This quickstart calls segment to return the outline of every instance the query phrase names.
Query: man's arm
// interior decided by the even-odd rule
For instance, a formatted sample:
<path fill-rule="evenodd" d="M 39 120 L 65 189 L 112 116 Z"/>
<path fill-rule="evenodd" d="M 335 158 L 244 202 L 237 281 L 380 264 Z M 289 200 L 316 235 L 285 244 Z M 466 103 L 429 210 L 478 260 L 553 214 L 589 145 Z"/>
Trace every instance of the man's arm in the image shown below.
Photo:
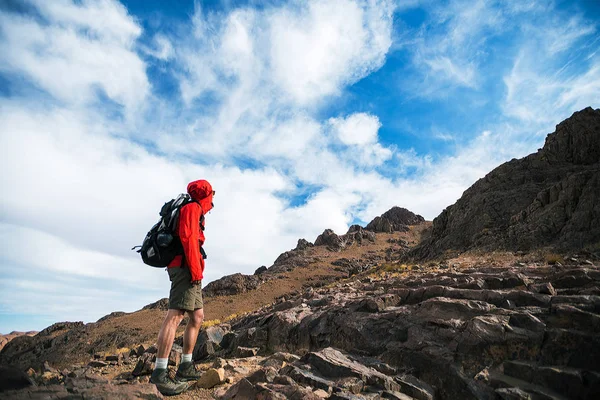
<path fill-rule="evenodd" d="M 190 203 L 180 210 L 179 228 L 178 230 L 180 239 L 183 247 L 186 263 L 190 270 L 192 282 L 199 281 L 203 278 L 204 261 L 200 253 L 200 247 L 203 243 L 200 232 L 199 221 L 202 211 L 200 205 L 196 203 Z"/>

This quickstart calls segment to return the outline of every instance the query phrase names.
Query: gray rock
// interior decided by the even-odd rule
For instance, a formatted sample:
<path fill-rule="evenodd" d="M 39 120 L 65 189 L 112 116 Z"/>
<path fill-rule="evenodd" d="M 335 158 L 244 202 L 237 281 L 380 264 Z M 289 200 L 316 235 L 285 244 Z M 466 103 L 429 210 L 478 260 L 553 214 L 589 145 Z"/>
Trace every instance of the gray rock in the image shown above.
<path fill-rule="evenodd" d="M 144 353 L 139 359 L 132 373 L 133 376 L 137 376 L 148 375 L 152 373 L 153 369 L 153 359 L 155 358 L 154 354 L 148 353 Z"/>
<path fill-rule="evenodd" d="M 213 355 L 222 348 L 221 345 L 224 337 L 227 333 L 226 327 L 221 326 L 211 326 L 200 331 L 193 351 L 193 360 L 201 360 Z"/>
<path fill-rule="evenodd" d="M 246 292 L 257 288 L 262 283 L 259 277 L 255 275 L 246 275 L 239 273 L 230 275 L 225 276 L 215 281 L 211 282 L 203 288 L 203 295 L 207 297 L 222 296 L 228 296 Z"/>
<path fill-rule="evenodd" d="M 259 348 L 242 347 L 240 346 L 238 347 L 237 347 L 235 355 L 239 358 L 243 358 L 256 356 L 258 352 Z"/>

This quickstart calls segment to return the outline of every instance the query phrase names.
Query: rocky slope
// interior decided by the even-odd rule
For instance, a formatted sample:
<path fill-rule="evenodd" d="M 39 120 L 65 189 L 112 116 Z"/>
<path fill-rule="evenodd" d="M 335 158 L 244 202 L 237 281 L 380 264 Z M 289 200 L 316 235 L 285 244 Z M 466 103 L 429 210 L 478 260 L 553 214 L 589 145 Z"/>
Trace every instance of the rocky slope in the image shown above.
<path fill-rule="evenodd" d="M 414 254 L 421 257 L 439 256 L 445 252 L 459 252 L 471 249 L 490 250 L 498 249 L 525 250 L 549 246 L 562 250 L 588 248 L 592 250 L 600 249 L 600 109 L 586 108 L 557 125 L 556 131 L 548 136 L 544 147 L 537 152 L 519 160 L 514 159 L 498 167 L 470 187 L 456 203 L 443 211 L 434 221 L 431 235 Z"/>
<path fill-rule="evenodd" d="M 308 287 L 242 317 L 208 327 L 200 333 L 194 356 L 204 375 L 194 388 L 177 398 L 257 399 L 381 399 L 596 399 L 600 394 L 600 278 L 598 262 L 575 256 L 550 264 L 534 255 L 495 254 L 467 259 L 461 258 L 425 265 L 386 264 L 318 288 Z M 87 361 L 58 371 L 46 363 L 41 369 L 21 376 L 24 387 L 32 379 L 41 385 L 2 393 L 7 398 L 45 398 L 49 393 L 57 399 L 73 394 L 103 398 L 160 398 L 147 382 L 157 348 L 143 345 L 113 352 L 101 352 L 87 357 Z M 181 350 L 179 337 L 171 356 L 172 366 L 177 365 Z M 298 267 L 307 275 L 311 266 Z"/>
<path fill-rule="evenodd" d="M 301 359 L 276 372 L 265 370 L 261 378 L 237 384 L 247 393 L 257 394 L 284 391 L 277 383 L 291 377 L 296 383 L 326 390 L 335 398 L 498 399 L 502 398 L 593 399 L 600 395 L 600 268 L 573 258 L 563 265 L 517 262 L 510 266 L 488 266 L 468 267 L 442 265 L 426 268 L 419 272 L 366 276 L 326 288 L 310 289 L 271 308 L 254 313 L 235 323 L 226 342 L 224 354 L 234 354 L 238 346 L 255 348 L 258 353 L 288 352 L 303 355 Z M 224 394 L 223 399 L 238 389 L 234 387 Z"/>
<path fill-rule="evenodd" d="M 422 230 L 428 227 L 427 222 L 403 232 L 396 232 L 389 234 L 369 232 L 360 227 L 351 227 L 346 235 L 338 235 L 328 230 L 327 238 L 341 246 L 332 250 L 328 244 L 315 245 L 303 239 L 299 240 L 296 248 L 281 254 L 269 268 L 260 267 L 254 275 L 235 274 L 212 283 L 205 288 L 205 311 L 210 323 L 226 320 L 270 304 L 283 297 L 300 292 L 307 287 L 320 287 L 367 270 L 382 262 L 399 260 L 411 246 L 418 242 Z M 37 380 L 48 384 L 48 379 L 40 377 L 46 373 L 44 363 L 48 363 L 58 370 L 63 378 L 69 374 L 63 374 L 65 367 L 71 372 L 74 366 L 86 365 L 94 356 L 106 354 L 110 356 L 141 345 L 150 346 L 155 339 L 166 309 L 167 301 L 163 299 L 134 313 L 114 312 L 93 323 L 71 322 L 56 323 L 32 337 L 19 337 L 10 342 L 0 354 L 0 364 L 21 372 L 30 369 Z"/>

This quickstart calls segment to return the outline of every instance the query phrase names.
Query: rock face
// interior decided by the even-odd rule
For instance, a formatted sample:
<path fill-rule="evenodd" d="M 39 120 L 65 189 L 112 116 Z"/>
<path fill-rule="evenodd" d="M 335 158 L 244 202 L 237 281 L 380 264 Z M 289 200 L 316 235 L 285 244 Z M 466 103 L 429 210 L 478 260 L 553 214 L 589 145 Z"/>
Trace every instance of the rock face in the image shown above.
<path fill-rule="evenodd" d="M 421 257 L 438 255 L 448 250 L 462 251 L 475 248 L 487 250 L 499 249 L 526 250 L 549 245 L 560 250 L 591 247 L 596 251 L 600 246 L 600 109 L 586 108 L 556 126 L 556 131 L 548 136 L 544 147 L 537 152 L 519 160 L 514 159 L 500 166 L 471 186 L 455 204 L 445 209 L 433 222 L 431 237 L 423 242 L 414 254 Z"/>
<path fill-rule="evenodd" d="M 203 289 L 203 294 L 207 297 L 232 295 L 246 292 L 257 288 L 260 283 L 260 278 L 255 275 L 245 275 L 237 272 L 236 274 L 228 275 L 210 283 Z"/>
<path fill-rule="evenodd" d="M 33 336 L 22 335 L 15 338 L 6 344 L 0 353 L 0 364 L 17 366 L 22 369 L 32 366 L 42 366 L 39 360 L 55 346 L 67 341 L 79 339 L 85 330 L 85 325 L 81 322 L 60 322 L 52 325 L 39 332 L 37 335 Z M 48 361 L 54 362 L 53 358 Z"/>
<path fill-rule="evenodd" d="M 385 232 L 389 233 L 397 231 L 403 232 L 408 230 L 408 225 L 418 225 L 425 221 L 423 217 L 415 214 L 405 208 L 397 207 L 393 207 L 382 215 L 373 219 L 364 229 L 375 232 Z"/>
<path fill-rule="evenodd" d="M 327 229 L 320 235 L 319 235 L 315 241 L 315 246 L 326 246 L 328 250 L 335 252 L 340 251 L 353 244 L 361 245 L 364 241 L 375 242 L 375 235 L 358 225 L 352 225 L 346 234 L 340 235 L 335 234 L 333 230 Z"/>
<path fill-rule="evenodd" d="M 17 337 L 25 335 L 28 336 L 33 336 L 38 333 L 36 331 L 22 332 L 14 331 L 10 333 L 5 335 L 0 334 L 0 352 L 4 346 L 13 339 Z"/>
<path fill-rule="evenodd" d="M 453 266 L 416 274 L 340 283 L 333 287 L 312 289 L 271 308 L 257 311 L 232 325 L 231 339 L 221 355 L 235 354 L 239 348 L 258 348 L 258 356 L 284 352 L 304 354 L 303 358 L 285 365 L 269 362 L 278 367 L 274 372 L 266 368 L 232 386 L 221 398 L 234 398 L 242 393 L 257 397 L 284 398 L 295 390 L 319 389 L 331 394 L 332 398 L 369 398 L 366 394 L 376 394 L 376 398 L 425 399 L 563 398 L 594 399 L 600 395 L 600 285 L 600 267 L 574 261 L 562 266 L 516 264 L 512 267 L 484 267 L 457 269 Z"/>

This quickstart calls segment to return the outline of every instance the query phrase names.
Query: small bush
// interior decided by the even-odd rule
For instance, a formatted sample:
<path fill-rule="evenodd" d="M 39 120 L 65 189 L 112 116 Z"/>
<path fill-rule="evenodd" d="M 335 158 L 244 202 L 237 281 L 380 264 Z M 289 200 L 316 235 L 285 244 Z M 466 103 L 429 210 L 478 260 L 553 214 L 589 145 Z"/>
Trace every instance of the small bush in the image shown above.
<path fill-rule="evenodd" d="M 384 272 L 403 272 L 407 270 L 408 266 L 405 264 L 398 264 L 386 263 L 381 266 L 380 270 Z"/>
<path fill-rule="evenodd" d="M 204 327 L 202 328 L 207 328 L 212 326 L 219 325 L 221 322 L 221 320 L 217 319 L 212 320 L 204 321 L 202 326 Z"/>
<path fill-rule="evenodd" d="M 548 253 L 544 255 L 544 259 L 547 264 L 552 265 L 559 263 L 564 263 L 564 261 L 563 257 L 555 253 Z"/>

